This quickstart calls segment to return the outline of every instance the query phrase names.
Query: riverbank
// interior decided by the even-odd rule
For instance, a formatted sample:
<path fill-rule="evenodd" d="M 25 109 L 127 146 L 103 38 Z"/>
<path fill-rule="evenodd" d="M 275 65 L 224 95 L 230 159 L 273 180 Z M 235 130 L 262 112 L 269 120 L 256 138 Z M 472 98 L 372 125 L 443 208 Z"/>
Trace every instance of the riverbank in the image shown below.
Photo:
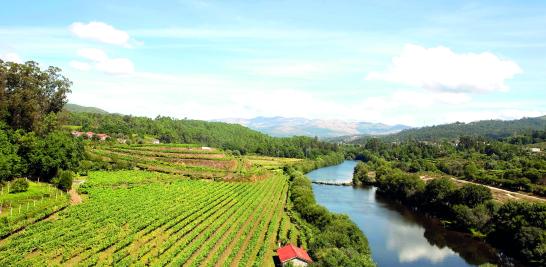
<path fill-rule="evenodd" d="M 506 257 L 482 240 L 475 238 L 469 234 L 444 228 L 440 220 L 433 218 L 381 195 L 377 194 L 377 188 L 372 186 L 355 187 L 349 186 L 332 186 L 313 183 L 312 187 L 317 203 L 324 206 L 332 212 L 347 214 L 351 219 L 367 237 L 374 261 L 380 266 L 419 267 L 452 266 L 475 266 L 485 264 L 492 264 L 502 266 L 510 266 L 514 261 Z M 356 161 L 345 161 L 341 164 L 318 169 L 306 174 L 310 179 L 319 181 L 326 179 L 337 178 L 342 181 L 346 181 L 351 178 Z M 512 266 L 523 266 L 518 263 Z"/>

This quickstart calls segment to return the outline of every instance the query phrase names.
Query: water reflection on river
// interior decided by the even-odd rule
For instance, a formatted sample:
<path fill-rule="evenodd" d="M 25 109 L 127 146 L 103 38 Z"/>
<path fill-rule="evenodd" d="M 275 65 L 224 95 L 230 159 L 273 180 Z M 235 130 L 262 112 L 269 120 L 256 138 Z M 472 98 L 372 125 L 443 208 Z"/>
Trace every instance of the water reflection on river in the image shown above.
<path fill-rule="evenodd" d="M 389 200 L 376 195 L 376 187 L 360 188 L 313 184 L 313 188 L 317 201 L 322 205 L 335 212 L 348 214 L 351 218 L 367 236 L 374 259 L 380 266 L 472 266 L 487 263 L 494 263 L 499 260 L 495 250 L 483 242 L 473 239 L 467 235 L 443 229 L 436 220 L 425 217 Z M 340 165 L 319 169 L 307 174 L 312 180 L 349 180 L 352 174 L 356 161 L 346 161 Z"/>

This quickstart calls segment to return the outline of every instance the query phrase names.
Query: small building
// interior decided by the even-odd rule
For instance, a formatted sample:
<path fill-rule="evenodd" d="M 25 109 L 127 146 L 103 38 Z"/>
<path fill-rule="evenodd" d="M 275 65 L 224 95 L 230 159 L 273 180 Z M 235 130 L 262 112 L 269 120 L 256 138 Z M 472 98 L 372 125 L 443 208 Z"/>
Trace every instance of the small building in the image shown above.
<path fill-rule="evenodd" d="M 87 132 L 86 135 L 87 138 L 90 139 L 95 135 L 93 132 Z"/>
<path fill-rule="evenodd" d="M 152 139 L 152 144 L 160 144 L 160 140 L 158 139 Z"/>
<path fill-rule="evenodd" d="M 104 141 L 108 138 L 110 137 L 106 134 L 97 134 L 95 135 L 98 140 L 103 141 Z"/>
<path fill-rule="evenodd" d="M 531 150 L 530 148 L 531 152 L 535 152 L 536 153 L 541 152 L 541 149 L 539 148 L 531 148 Z"/>
<path fill-rule="evenodd" d="M 306 266 L 313 262 L 306 251 L 303 249 L 295 246 L 291 244 L 289 244 L 276 250 L 280 261 L 283 266 L 287 265 L 289 263 L 295 266 Z"/>
<path fill-rule="evenodd" d="M 210 147 L 201 147 L 201 150 L 212 150 L 212 148 Z"/>
<path fill-rule="evenodd" d="M 73 137 L 79 137 L 83 135 L 85 133 L 78 131 L 72 131 L 71 133 Z"/>

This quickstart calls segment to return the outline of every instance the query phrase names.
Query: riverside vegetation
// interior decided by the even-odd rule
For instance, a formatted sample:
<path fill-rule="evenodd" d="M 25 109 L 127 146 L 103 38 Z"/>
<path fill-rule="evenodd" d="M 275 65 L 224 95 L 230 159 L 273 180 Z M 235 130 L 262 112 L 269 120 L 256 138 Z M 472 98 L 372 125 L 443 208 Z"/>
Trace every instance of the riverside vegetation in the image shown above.
<path fill-rule="evenodd" d="M 447 227 L 469 232 L 479 238 L 483 238 L 510 254 L 531 265 L 542 266 L 546 263 L 546 205 L 544 200 L 535 202 L 507 200 L 494 200 L 490 189 L 482 185 L 467 183 L 460 185 L 452 177 L 496 186 L 516 191 L 531 192 L 544 197 L 546 161 L 543 154 L 532 152 L 522 144 L 537 144 L 544 141 L 542 131 L 535 131 L 528 134 L 493 140 L 480 137 L 461 137 L 456 145 L 447 142 L 429 143 L 410 141 L 399 143 L 385 143 L 377 139 L 370 140 L 362 150 L 355 148 L 352 155 L 363 160 L 356 166 L 353 180 L 354 184 L 371 184 L 377 186 L 378 192 L 396 200 L 442 219 Z"/>

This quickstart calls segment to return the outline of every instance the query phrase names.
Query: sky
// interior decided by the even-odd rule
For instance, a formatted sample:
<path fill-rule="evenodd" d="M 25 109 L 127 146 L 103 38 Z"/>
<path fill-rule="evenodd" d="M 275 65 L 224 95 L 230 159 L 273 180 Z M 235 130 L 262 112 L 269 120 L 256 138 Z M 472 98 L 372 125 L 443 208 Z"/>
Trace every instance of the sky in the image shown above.
<path fill-rule="evenodd" d="M 69 103 L 99 107 L 111 112 L 154 117 L 158 115 L 194 119 L 249 118 L 260 116 L 276 116 L 375 122 L 420 126 L 460 121 L 467 122 L 486 119 L 511 119 L 546 115 L 546 1 L 258 1 L 218 1 L 196 0 L 166 1 L 18 1 L 5 1 L 0 10 L 0 59 L 7 61 L 37 61 L 41 67 L 56 66 L 73 82 Z"/>

